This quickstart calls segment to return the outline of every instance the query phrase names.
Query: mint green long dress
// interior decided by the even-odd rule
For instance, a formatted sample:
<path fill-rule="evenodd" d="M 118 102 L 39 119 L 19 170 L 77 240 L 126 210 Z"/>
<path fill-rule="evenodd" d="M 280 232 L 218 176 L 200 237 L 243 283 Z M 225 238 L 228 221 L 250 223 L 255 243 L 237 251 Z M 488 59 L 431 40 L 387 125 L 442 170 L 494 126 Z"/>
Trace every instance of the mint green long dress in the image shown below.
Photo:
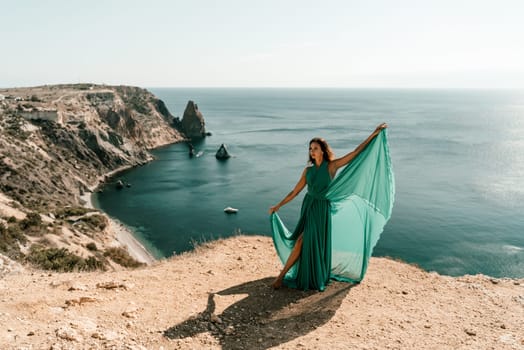
<path fill-rule="evenodd" d="M 348 282 L 360 282 L 364 277 L 372 251 L 391 215 L 394 199 L 394 178 L 387 139 L 387 130 L 384 129 L 369 143 L 367 147 L 332 179 L 329 174 L 327 161 L 318 166 L 314 165 L 308 168 L 306 173 L 307 191 L 303 200 L 299 221 L 293 233 L 287 229 L 277 213 L 271 214 L 270 219 L 274 244 L 281 261 L 285 264 L 299 236 L 303 233 L 303 242 L 301 254 L 297 263 L 289 270 L 284 279 L 284 285 L 294 288 L 303 289 L 324 290 L 330 279 Z"/>

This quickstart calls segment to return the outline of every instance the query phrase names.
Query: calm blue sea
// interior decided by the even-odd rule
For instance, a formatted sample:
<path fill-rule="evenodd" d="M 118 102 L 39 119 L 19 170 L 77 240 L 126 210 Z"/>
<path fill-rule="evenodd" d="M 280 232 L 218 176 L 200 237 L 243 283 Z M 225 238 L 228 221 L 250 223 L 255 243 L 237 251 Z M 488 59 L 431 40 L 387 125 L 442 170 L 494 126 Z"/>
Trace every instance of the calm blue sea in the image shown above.
<path fill-rule="evenodd" d="M 156 161 L 117 175 L 133 185 L 118 192 L 112 183 L 94 197 L 95 205 L 131 228 L 139 239 L 157 256 L 167 256 L 192 249 L 194 243 L 229 236 L 236 233 L 269 235 L 268 208 L 282 199 L 295 185 L 307 160 L 308 141 L 316 135 L 327 139 L 338 157 L 353 149 L 382 121 L 389 122 L 389 140 L 396 181 L 396 199 L 392 216 L 374 250 L 373 256 L 391 256 L 419 265 L 425 269 L 451 275 L 484 273 L 492 276 L 524 277 L 524 92 L 507 90 L 408 90 L 364 89 L 239 89 L 170 88 L 150 90 L 166 103 L 172 114 L 181 118 L 188 100 L 194 100 L 205 117 L 207 129 L 213 134 L 194 147 L 203 153 L 201 157 L 190 159 L 186 144 L 176 144 L 153 151 Z M 280 214 L 292 229 L 298 217 L 302 196 L 281 209 Z M 215 152 L 224 142 L 234 157 L 224 162 L 215 160 Z M 222 210 L 228 206 L 239 208 L 238 214 L 227 215 Z"/>

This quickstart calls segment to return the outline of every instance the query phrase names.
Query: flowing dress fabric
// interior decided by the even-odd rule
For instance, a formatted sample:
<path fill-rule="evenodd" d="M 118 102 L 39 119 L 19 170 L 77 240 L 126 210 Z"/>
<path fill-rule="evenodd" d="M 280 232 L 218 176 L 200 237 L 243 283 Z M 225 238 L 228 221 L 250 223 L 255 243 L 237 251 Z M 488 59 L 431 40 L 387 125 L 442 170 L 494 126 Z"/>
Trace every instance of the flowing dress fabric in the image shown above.
<path fill-rule="evenodd" d="M 288 230 L 276 212 L 270 218 L 273 239 L 277 253 L 284 264 L 287 260 L 299 236 L 303 235 L 302 251 L 298 262 L 289 270 L 284 279 L 284 284 L 292 288 L 324 290 L 330 279 L 349 282 L 360 282 L 364 277 L 372 251 L 391 215 L 394 199 L 395 186 L 387 138 L 387 130 L 385 129 L 331 181 L 326 161 L 318 167 L 314 166 L 308 168 L 306 175 L 308 190 L 304 198 L 298 223 L 293 233 Z"/>

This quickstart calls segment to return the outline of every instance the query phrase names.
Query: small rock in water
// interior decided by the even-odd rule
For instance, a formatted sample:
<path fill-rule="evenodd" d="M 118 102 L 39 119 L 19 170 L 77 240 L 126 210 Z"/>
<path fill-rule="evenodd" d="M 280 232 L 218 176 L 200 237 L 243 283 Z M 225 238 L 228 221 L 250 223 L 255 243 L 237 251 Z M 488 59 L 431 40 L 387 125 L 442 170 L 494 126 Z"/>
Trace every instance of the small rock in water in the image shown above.
<path fill-rule="evenodd" d="M 217 151 L 215 156 L 217 157 L 215 158 L 222 160 L 230 158 L 230 154 L 229 154 L 225 145 L 226 144 L 221 144 L 221 145 Z"/>

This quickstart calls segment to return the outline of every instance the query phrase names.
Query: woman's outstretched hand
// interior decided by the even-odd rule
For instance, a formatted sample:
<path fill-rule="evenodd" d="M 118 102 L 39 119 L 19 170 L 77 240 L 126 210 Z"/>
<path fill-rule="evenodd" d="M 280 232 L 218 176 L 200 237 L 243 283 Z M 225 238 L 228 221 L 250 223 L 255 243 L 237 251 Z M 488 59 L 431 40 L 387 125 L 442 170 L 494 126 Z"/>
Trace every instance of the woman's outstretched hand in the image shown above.
<path fill-rule="evenodd" d="M 375 136 L 376 136 L 384 129 L 388 127 L 387 123 L 380 123 L 382 124 L 378 125 L 372 135 Z"/>
<path fill-rule="evenodd" d="M 376 127 L 375 131 L 379 132 L 384 129 L 388 127 L 387 123 L 382 123 Z"/>
<path fill-rule="evenodd" d="M 277 211 L 278 211 L 279 207 L 280 206 L 276 205 L 271 207 L 270 206 L 269 213 L 270 214 L 271 214 Z"/>

